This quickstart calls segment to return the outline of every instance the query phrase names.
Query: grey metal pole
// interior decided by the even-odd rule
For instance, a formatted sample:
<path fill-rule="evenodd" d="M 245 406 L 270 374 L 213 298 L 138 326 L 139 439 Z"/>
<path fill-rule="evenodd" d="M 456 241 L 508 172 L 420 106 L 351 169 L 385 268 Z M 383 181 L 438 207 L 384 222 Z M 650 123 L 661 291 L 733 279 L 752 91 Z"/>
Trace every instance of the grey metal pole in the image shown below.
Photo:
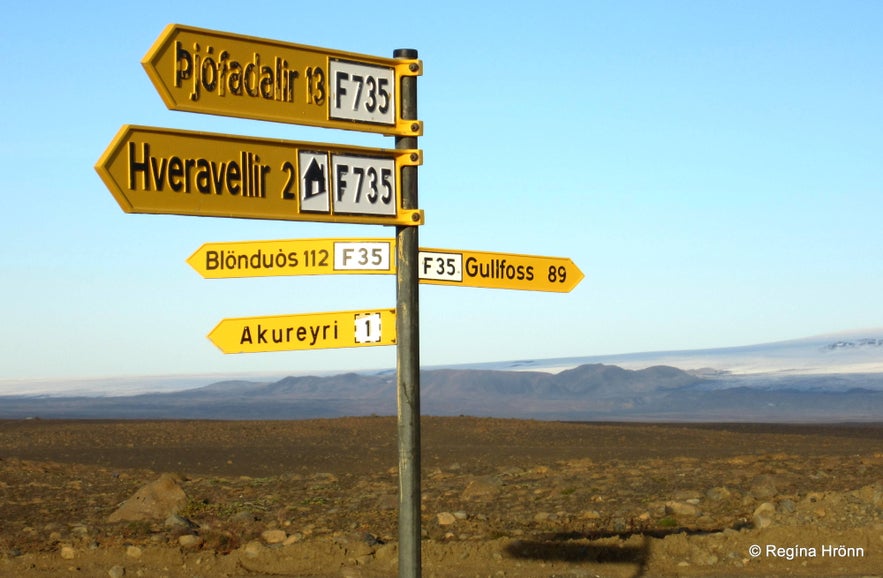
<path fill-rule="evenodd" d="M 399 469 L 399 578 L 419 578 L 422 574 L 421 539 L 421 472 L 419 327 L 418 226 L 398 226 L 396 230 L 397 288 L 397 385 Z M 402 168 L 401 181 L 402 209 L 418 209 L 418 183 L 416 166 L 406 166 Z M 417 120 L 417 77 L 404 76 L 400 85 L 402 119 Z M 396 149 L 418 149 L 417 137 L 396 137 Z M 418 59 L 418 52 L 413 49 L 396 49 L 393 57 L 401 59 Z"/>

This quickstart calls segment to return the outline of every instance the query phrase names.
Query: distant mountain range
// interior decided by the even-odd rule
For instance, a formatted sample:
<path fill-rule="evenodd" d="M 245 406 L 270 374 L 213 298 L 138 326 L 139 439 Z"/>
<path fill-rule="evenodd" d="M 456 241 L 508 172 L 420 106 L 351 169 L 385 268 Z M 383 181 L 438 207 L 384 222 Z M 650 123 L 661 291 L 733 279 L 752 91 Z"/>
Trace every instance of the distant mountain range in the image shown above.
<path fill-rule="evenodd" d="M 883 421 L 883 330 L 869 333 L 830 336 L 747 347 L 684 352 L 658 352 L 595 358 L 532 360 L 423 370 L 421 377 L 421 413 L 428 415 L 467 415 L 560 420 L 722 421 Z M 394 415 L 396 411 L 396 382 L 394 370 L 319 376 L 305 375 L 269 380 L 227 380 L 187 389 L 112 396 L 82 395 L 0 395 L 0 418 L 12 418 L 277 419 L 295 419 L 357 415 Z"/>

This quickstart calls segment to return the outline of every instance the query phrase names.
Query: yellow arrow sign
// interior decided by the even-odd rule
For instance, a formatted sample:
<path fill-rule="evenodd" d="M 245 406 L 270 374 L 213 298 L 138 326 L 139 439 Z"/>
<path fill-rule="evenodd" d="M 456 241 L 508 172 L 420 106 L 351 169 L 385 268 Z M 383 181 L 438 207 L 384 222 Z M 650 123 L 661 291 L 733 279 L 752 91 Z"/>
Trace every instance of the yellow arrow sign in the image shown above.
<path fill-rule="evenodd" d="M 393 225 L 420 225 L 423 220 L 422 210 L 401 210 L 400 175 L 402 166 L 420 164 L 421 151 L 380 149 L 267 139 L 124 125 L 96 164 L 96 170 L 123 210 L 132 213 L 151 213 L 241 218 Z"/>
<path fill-rule="evenodd" d="M 248 353 L 392 345 L 396 344 L 396 317 L 394 309 L 366 310 L 224 319 L 209 333 L 208 338 L 225 353 Z"/>
<path fill-rule="evenodd" d="M 303 239 L 299 240 L 260 241 L 224 243 L 208 243 L 203 245 L 186 260 L 203 278 L 227 278 L 298 275 L 351 274 L 395 274 L 395 267 L 393 255 L 394 241 L 390 239 Z"/>
<path fill-rule="evenodd" d="M 429 284 L 552 292 L 570 292 L 585 276 L 570 258 L 566 258 L 489 252 L 420 248 L 418 260 L 418 273 L 421 283 Z"/>
<path fill-rule="evenodd" d="M 305 239 L 291 240 L 209 243 L 203 245 L 186 260 L 204 278 L 222 278 L 335 274 L 396 274 L 394 239 Z M 418 257 L 418 274 L 420 283 L 455 286 L 569 293 L 585 276 L 569 258 L 504 253 L 422 248 Z"/>
<path fill-rule="evenodd" d="M 418 136 L 423 133 L 420 121 L 402 120 L 398 89 L 401 77 L 422 75 L 422 61 L 377 57 L 209 30 L 175 24 L 169 24 L 142 60 L 142 65 L 168 108 L 176 110 L 403 136 Z"/>

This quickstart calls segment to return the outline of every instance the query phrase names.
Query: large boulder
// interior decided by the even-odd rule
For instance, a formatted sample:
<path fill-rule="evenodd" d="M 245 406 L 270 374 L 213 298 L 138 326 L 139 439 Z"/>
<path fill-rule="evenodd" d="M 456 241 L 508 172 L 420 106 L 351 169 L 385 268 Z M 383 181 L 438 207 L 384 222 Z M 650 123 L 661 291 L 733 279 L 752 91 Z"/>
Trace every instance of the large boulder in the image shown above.
<path fill-rule="evenodd" d="M 183 479 L 179 475 L 164 473 L 156 480 L 142 487 L 107 518 L 109 522 L 157 520 L 163 520 L 177 513 L 187 503 L 187 497 L 181 485 Z"/>

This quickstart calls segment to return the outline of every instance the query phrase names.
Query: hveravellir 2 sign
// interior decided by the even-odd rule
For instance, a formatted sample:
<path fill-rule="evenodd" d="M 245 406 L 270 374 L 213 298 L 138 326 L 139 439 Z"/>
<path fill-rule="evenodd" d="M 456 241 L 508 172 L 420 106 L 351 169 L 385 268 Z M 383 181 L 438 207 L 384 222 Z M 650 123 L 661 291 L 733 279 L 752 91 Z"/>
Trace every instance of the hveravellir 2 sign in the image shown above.
<path fill-rule="evenodd" d="M 398 225 L 420 225 L 423 220 L 422 210 L 401 210 L 399 174 L 402 166 L 419 164 L 422 156 L 418 150 L 380 149 L 267 139 L 126 125 L 122 127 L 97 164 L 96 169 L 121 207 L 125 212 L 283 220 Z"/>
<path fill-rule="evenodd" d="M 168 25 L 141 62 L 167 107 L 176 110 L 403 136 L 420 136 L 423 126 L 419 121 L 401 119 L 399 87 L 402 76 L 416 76 L 422 73 L 422 63 L 418 60 L 383 58 L 173 24 Z"/>

